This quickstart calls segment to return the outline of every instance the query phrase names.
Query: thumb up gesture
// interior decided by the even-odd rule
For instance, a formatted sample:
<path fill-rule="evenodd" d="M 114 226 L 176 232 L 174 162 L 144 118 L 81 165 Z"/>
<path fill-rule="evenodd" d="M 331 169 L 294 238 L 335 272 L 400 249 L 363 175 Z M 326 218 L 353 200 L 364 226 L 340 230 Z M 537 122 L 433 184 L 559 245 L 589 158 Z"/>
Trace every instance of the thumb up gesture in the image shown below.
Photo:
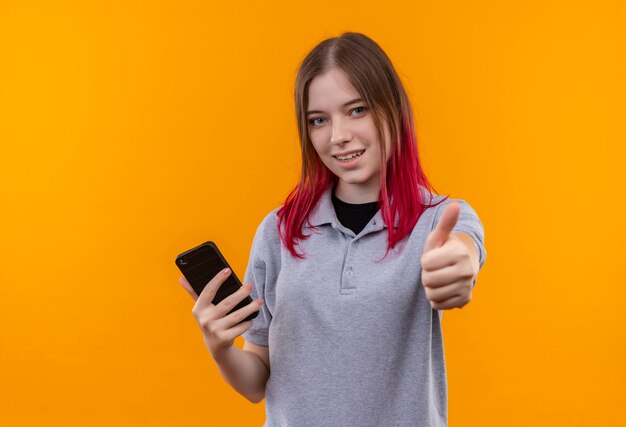
<path fill-rule="evenodd" d="M 427 238 L 420 261 L 422 268 L 422 282 L 426 295 L 433 309 L 439 310 L 464 307 L 471 299 L 473 285 L 478 273 L 479 268 L 478 255 L 471 236 L 462 232 L 451 233 L 458 221 L 461 208 L 456 201 L 446 206 L 437 225 Z"/>

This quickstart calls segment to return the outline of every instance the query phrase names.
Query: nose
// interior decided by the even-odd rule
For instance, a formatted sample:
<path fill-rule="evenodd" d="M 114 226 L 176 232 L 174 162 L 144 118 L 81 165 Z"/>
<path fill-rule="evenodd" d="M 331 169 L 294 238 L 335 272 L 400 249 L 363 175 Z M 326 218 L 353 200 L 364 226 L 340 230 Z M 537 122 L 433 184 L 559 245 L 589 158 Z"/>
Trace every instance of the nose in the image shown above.
<path fill-rule="evenodd" d="M 340 119 L 335 119 L 332 123 L 331 144 L 340 144 L 348 142 L 352 139 L 352 135 L 348 126 Z"/>

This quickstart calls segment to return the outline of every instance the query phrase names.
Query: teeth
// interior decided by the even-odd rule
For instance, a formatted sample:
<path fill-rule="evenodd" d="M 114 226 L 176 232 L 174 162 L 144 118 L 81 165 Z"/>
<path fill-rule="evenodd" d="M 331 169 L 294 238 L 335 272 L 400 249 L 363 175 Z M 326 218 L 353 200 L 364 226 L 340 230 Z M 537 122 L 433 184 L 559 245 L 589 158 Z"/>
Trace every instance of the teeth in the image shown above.
<path fill-rule="evenodd" d="M 363 150 L 363 151 L 355 153 L 352 154 L 344 157 L 340 157 L 336 156 L 337 159 L 341 161 L 345 161 L 350 160 L 359 156 L 363 154 L 365 150 Z"/>

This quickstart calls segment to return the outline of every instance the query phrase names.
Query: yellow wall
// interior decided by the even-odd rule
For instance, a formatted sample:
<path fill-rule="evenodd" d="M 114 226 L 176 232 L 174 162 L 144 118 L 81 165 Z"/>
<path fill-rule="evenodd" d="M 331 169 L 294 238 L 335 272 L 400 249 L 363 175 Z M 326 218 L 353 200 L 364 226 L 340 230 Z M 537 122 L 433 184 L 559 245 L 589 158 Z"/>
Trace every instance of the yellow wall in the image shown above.
<path fill-rule="evenodd" d="M 0 426 L 68 426 L 261 425 L 265 407 L 249 403 L 221 380 L 191 314 L 193 302 L 178 283 L 175 255 L 206 240 L 215 240 L 242 277 L 255 228 L 264 215 L 282 201 L 297 179 L 300 164 L 292 96 L 294 78 L 300 60 L 319 40 L 346 31 L 365 32 L 380 44 L 395 63 L 416 109 L 421 154 L 429 177 L 439 192 L 469 201 L 485 224 L 488 258 L 469 306 L 443 315 L 449 385 L 450 426 L 615 426 L 624 421 L 626 367 L 626 270 L 625 193 L 626 5 L 620 1 L 373 1 L 213 4 L 209 1 L 1 1 L 0 10 Z"/>

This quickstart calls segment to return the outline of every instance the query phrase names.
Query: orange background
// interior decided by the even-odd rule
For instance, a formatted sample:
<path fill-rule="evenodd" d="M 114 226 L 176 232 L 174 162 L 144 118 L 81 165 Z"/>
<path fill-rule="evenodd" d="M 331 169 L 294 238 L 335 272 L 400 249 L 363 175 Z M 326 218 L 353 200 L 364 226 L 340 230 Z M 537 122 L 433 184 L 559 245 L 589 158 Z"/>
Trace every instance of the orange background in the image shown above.
<path fill-rule="evenodd" d="M 443 321 L 449 384 L 450 426 L 614 426 L 624 422 L 626 366 L 625 193 L 626 5 L 619 1 L 410 1 L 217 3 L 197 1 L 1 1 L 0 8 L 0 426 L 89 426 L 262 425 L 265 404 L 253 405 L 223 382 L 206 348 L 190 311 L 194 303 L 178 283 L 175 255 L 206 240 L 216 241 L 241 278 L 256 226 L 267 212 L 280 204 L 297 180 L 300 164 L 292 89 L 299 61 L 318 41 L 345 31 L 361 31 L 376 40 L 390 56 L 406 86 L 415 109 L 420 149 L 427 174 L 439 192 L 469 201 L 484 222 L 488 257 L 469 306 L 445 313 Z"/>

